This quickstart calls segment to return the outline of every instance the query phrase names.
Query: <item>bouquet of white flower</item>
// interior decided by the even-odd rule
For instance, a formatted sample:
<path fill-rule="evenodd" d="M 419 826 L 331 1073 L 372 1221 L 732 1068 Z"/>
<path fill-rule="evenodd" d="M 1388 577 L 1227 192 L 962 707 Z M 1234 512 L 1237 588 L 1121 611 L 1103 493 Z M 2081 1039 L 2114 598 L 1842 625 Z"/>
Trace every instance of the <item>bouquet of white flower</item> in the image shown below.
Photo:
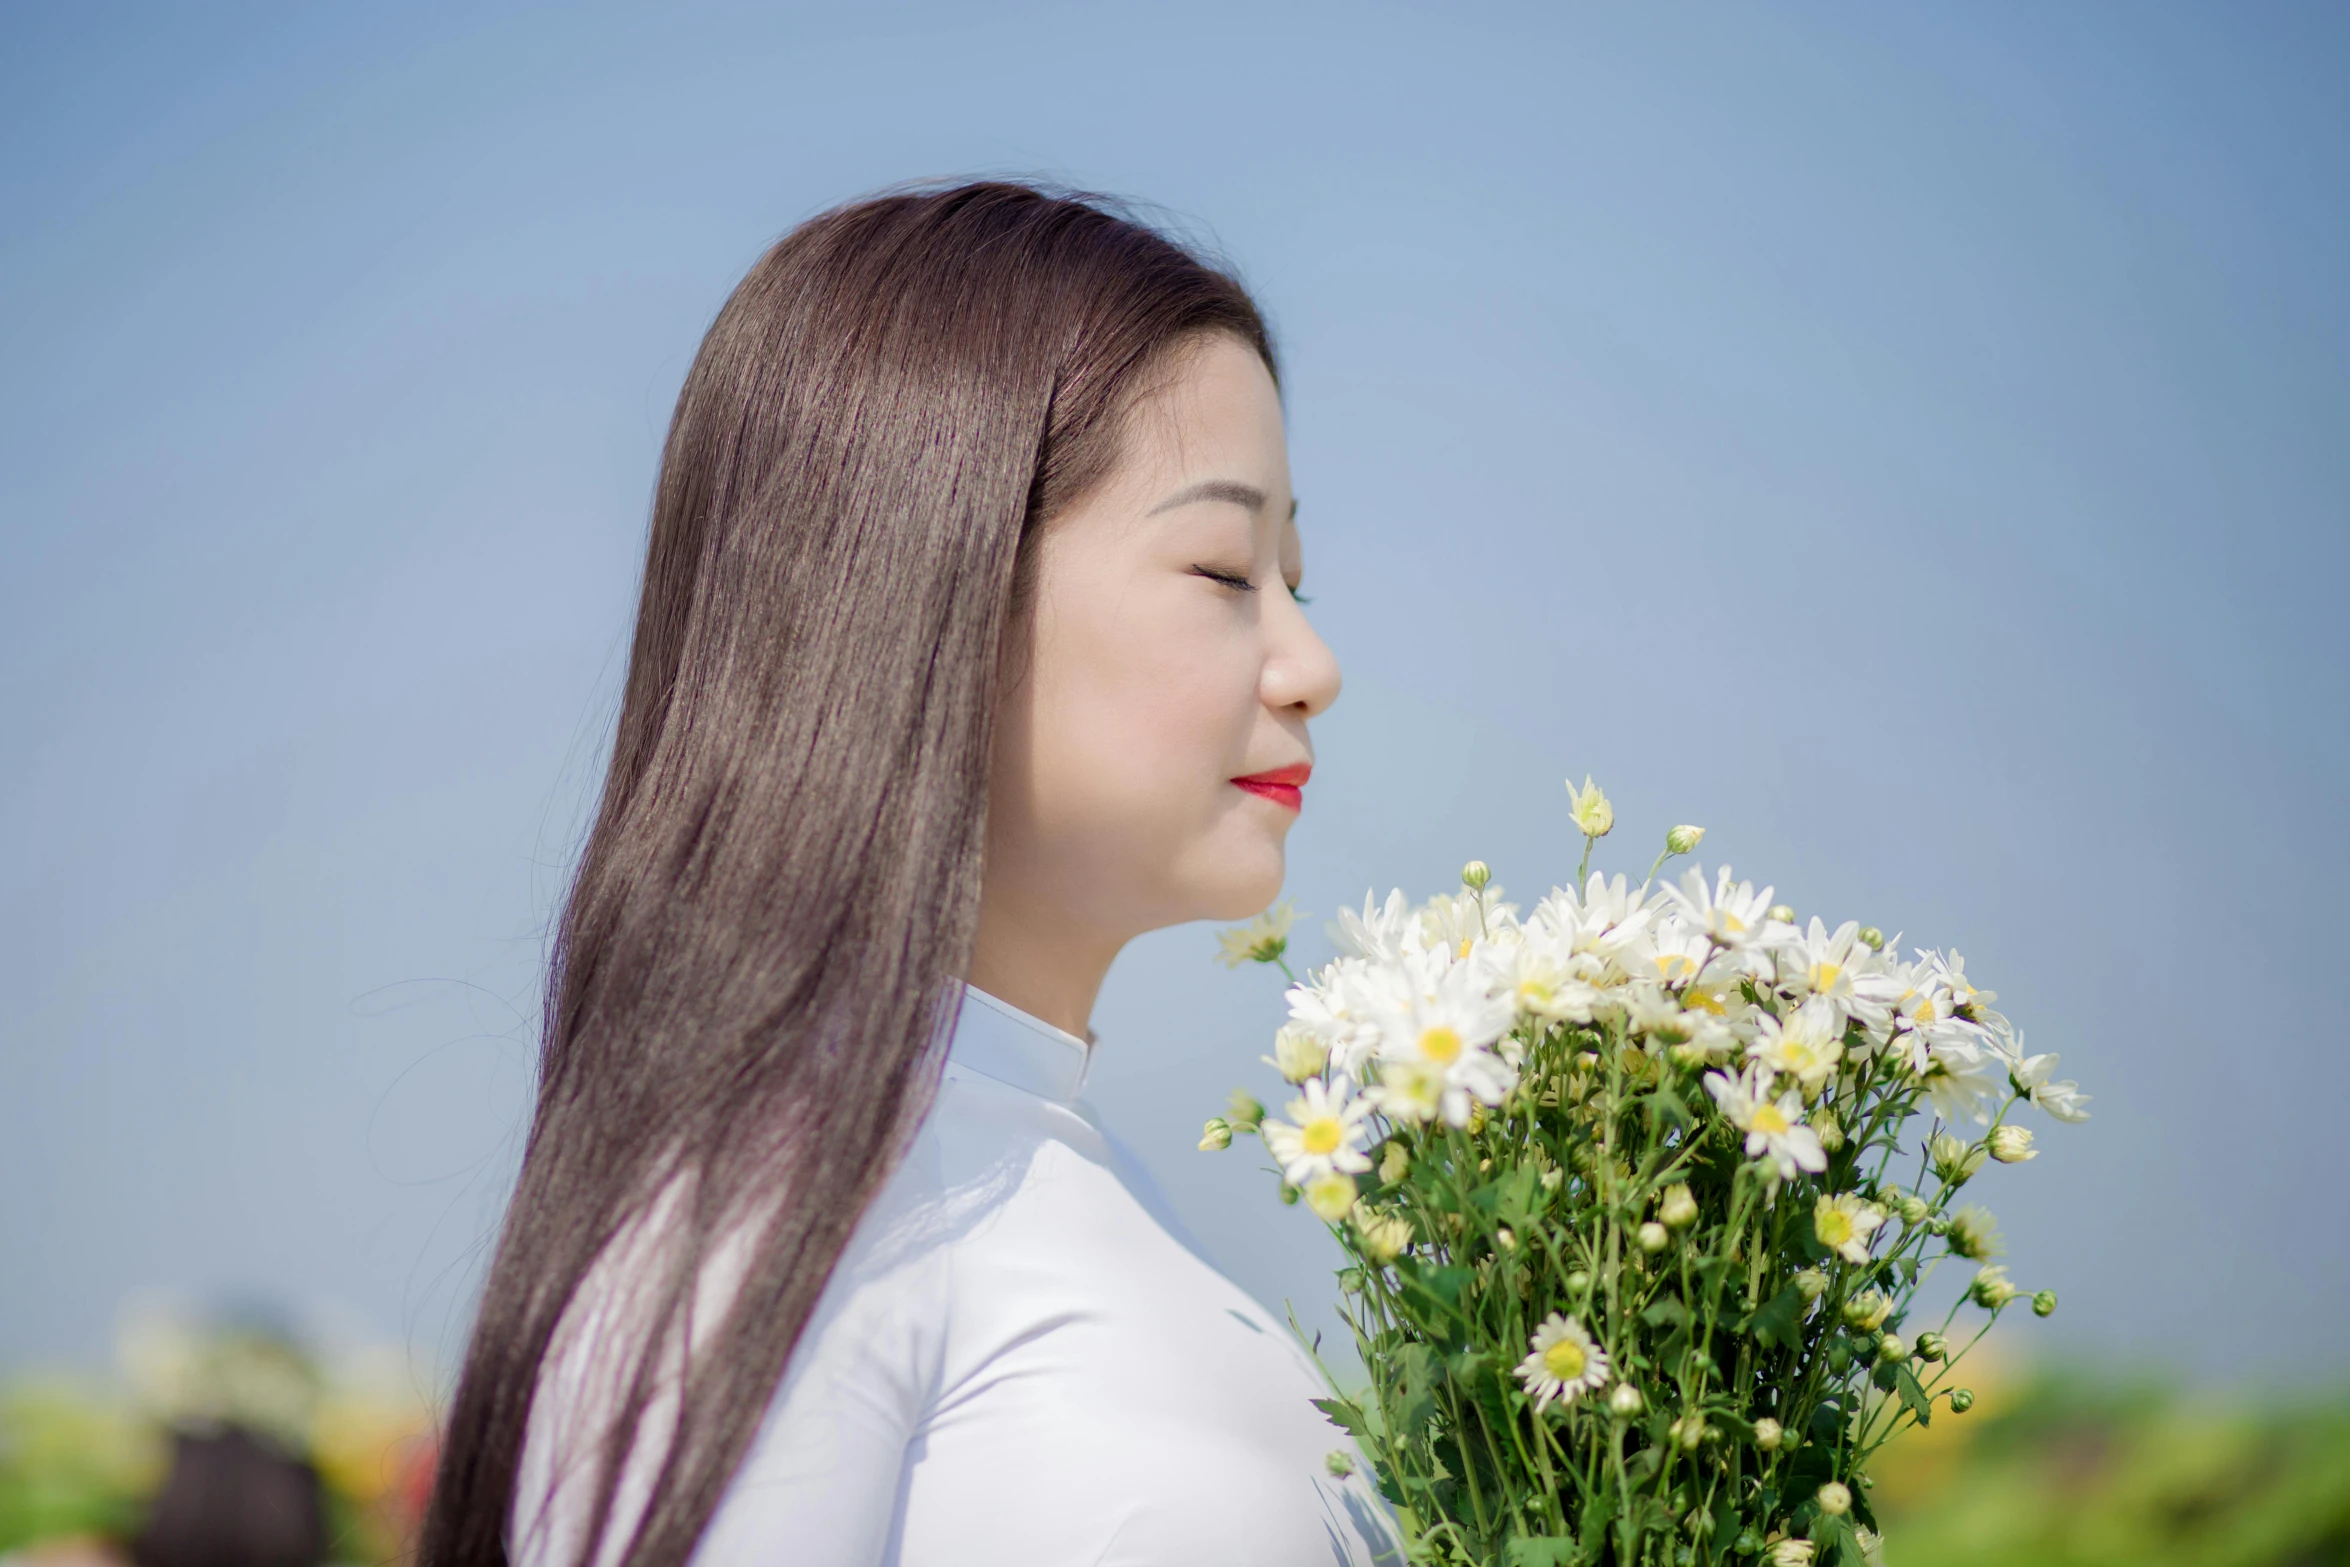
<path fill-rule="evenodd" d="M 1896 1431 L 1973 1403 L 1951 1372 L 1993 1319 L 2020 1297 L 2046 1317 L 2056 1297 L 2010 1283 L 1990 1213 L 1953 1200 L 1986 1163 L 2033 1159 L 2033 1134 L 2007 1117 L 2026 1101 L 2065 1122 L 2087 1118 L 2076 1084 L 2051 1080 L 2056 1056 L 2031 1056 L 1954 952 L 1922 951 L 1904 961 L 1876 929 L 1807 923 L 1726 868 L 1657 885 L 1665 859 L 1695 850 L 1703 830 L 1677 826 L 1642 885 L 1584 872 L 1613 812 L 1589 779 L 1571 801 L 1585 844 L 1578 888 L 1558 888 L 1522 919 L 1480 862 L 1464 869 L 1462 890 L 1412 907 L 1399 891 L 1332 927 L 1342 955 L 1292 986 L 1271 1062 L 1298 1093 L 1277 1119 L 1243 1091 L 1205 1130 L 1203 1149 L 1255 1132 L 1278 1164 L 1284 1201 L 1306 1200 L 1347 1249 L 1339 1310 L 1356 1335 L 1369 1390 L 1320 1406 L 1357 1439 L 1405 1528 L 1413 1562 L 1505 1567 L 1875 1561 L 1880 1541 L 1869 1502 L 1868 1458 Z M 1921 1279 L 1945 1255 L 1980 1265 L 1964 1297 L 1928 1332 L 1908 1322 Z M 1285 907 L 1224 937 L 1226 960 L 1287 964 Z M 1971 1337 L 1952 1333 L 1969 1301 L 1987 1315 Z"/>

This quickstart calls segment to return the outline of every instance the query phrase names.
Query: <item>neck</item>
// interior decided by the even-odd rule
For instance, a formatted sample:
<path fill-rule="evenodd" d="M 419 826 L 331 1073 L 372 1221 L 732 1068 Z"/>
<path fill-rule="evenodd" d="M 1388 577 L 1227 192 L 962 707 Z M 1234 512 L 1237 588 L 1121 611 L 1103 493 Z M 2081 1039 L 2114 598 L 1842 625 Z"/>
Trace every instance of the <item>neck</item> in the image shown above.
<path fill-rule="evenodd" d="M 972 986 L 1082 1039 L 1088 1034 L 1090 1015 L 1108 970 L 1123 943 L 1105 940 L 1102 935 L 1055 914 L 1041 901 L 990 899 L 983 890 L 979 920 L 967 980 Z"/>

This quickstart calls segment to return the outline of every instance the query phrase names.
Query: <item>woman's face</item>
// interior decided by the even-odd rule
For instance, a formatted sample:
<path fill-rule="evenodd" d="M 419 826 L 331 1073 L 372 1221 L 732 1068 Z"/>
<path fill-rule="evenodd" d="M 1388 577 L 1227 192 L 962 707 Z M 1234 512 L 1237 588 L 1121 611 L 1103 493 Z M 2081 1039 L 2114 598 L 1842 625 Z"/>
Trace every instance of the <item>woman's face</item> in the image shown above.
<path fill-rule="evenodd" d="M 1114 948 L 1148 929 L 1201 918 L 1239 919 L 1265 908 L 1283 883 L 1285 838 L 1298 816 L 1313 755 L 1307 724 L 1338 696 L 1340 671 L 1294 596 L 1303 572 L 1280 406 L 1269 371 L 1250 347 L 1218 333 L 1184 354 L 1164 391 L 1137 408 L 1116 470 L 1088 496 L 1048 525 L 1039 541 L 1030 644 L 1004 695 L 992 771 L 982 921 L 1020 926 L 1029 939 Z"/>

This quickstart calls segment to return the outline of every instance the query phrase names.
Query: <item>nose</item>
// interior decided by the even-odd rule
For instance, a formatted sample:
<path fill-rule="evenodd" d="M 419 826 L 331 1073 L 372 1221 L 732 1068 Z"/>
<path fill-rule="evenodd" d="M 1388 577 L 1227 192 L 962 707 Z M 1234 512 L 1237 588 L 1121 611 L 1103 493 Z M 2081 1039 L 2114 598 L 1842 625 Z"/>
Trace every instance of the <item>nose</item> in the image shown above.
<path fill-rule="evenodd" d="M 1285 593 L 1275 599 L 1275 614 L 1270 620 L 1271 645 L 1260 680 L 1261 697 L 1268 709 L 1287 711 L 1308 719 L 1318 716 L 1336 701 L 1343 680 L 1335 655 L 1315 631 L 1298 604 Z"/>

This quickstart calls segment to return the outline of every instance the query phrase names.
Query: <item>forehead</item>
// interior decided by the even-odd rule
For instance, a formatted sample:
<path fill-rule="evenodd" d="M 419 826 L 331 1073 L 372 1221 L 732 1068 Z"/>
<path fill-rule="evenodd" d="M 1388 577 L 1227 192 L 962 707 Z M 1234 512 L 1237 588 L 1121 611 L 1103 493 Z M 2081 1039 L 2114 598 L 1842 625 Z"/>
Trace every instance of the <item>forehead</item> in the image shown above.
<path fill-rule="evenodd" d="M 1277 388 L 1264 362 L 1251 347 L 1220 331 L 1178 352 L 1135 407 L 1125 455 L 1138 480 L 1169 485 L 1217 477 L 1250 484 L 1275 497 L 1287 511 L 1288 481 L 1284 425 Z"/>

